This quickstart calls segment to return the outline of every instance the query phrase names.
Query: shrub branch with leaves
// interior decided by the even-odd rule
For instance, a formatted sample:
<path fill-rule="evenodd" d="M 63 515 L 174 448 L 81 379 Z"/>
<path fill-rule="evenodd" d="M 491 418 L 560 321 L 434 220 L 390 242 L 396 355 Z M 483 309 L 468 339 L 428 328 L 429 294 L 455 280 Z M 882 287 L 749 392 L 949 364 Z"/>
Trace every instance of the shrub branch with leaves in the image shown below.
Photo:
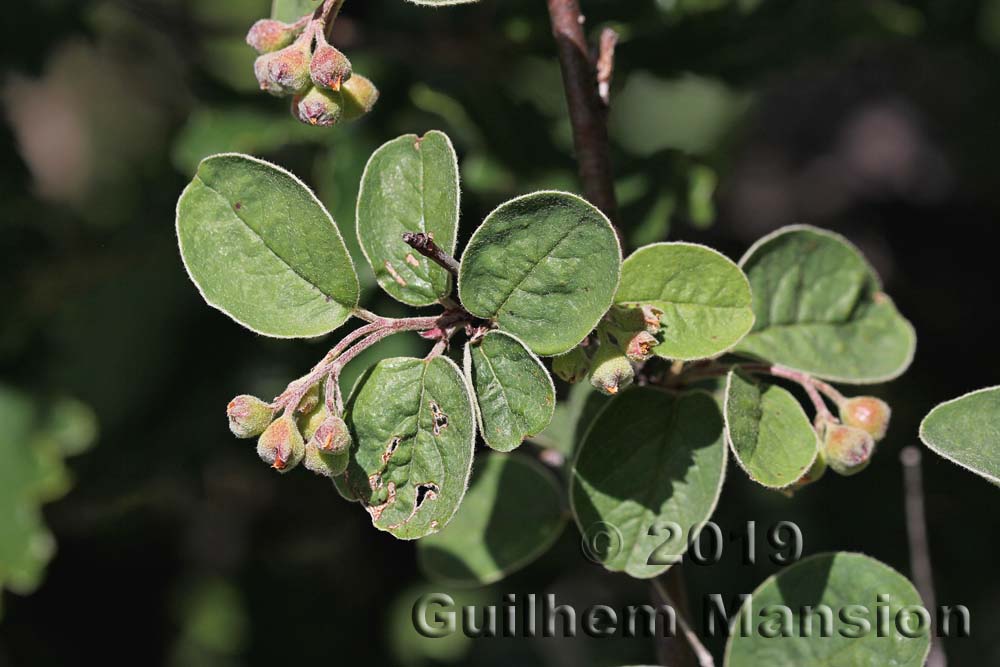
<path fill-rule="evenodd" d="M 384 318 L 360 306 L 359 277 L 335 222 L 309 188 L 284 169 L 246 155 L 222 154 L 205 159 L 177 205 L 177 231 L 184 264 L 206 301 L 256 333 L 285 339 L 329 335 L 353 317 L 364 321 L 273 400 L 239 396 L 228 405 L 229 426 L 239 438 L 258 438 L 258 454 L 282 474 L 300 465 L 332 479 L 343 496 L 364 506 L 376 527 L 402 539 L 418 539 L 421 564 L 432 577 L 455 583 L 484 585 L 541 556 L 563 529 L 567 502 L 586 541 L 598 525 L 612 530 L 611 546 L 593 554 L 608 570 L 654 579 L 679 561 L 711 517 L 720 496 L 730 455 L 758 485 L 791 496 L 827 472 L 853 476 L 867 466 L 889 426 L 891 407 L 873 396 L 848 397 L 832 385 L 865 385 L 893 380 L 908 368 L 915 352 L 916 336 L 859 250 L 838 234 L 803 225 L 782 228 L 755 243 L 737 263 L 710 248 L 688 243 L 658 243 L 639 248 L 625 259 L 610 216 L 616 216 L 603 115 L 615 39 L 606 33 L 599 65 L 588 56 L 576 0 L 549 0 L 586 190 L 600 208 L 569 192 L 539 191 L 505 202 L 488 215 L 456 258 L 460 203 L 458 160 L 450 139 L 442 132 L 401 136 L 376 150 L 364 171 L 357 203 L 357 238 L 381 289 L 404 305 L 439 309 L 432 315 Z M 293 112 L 308 124 L 331 125 L 369 112 L 377 94 L 326 37 L 343 1 L 290 3 L 253 27 L 247 41 L 262 54 L 255 69 L 263 90 L 294 97 Z M 898 589 L 900 604 L 920 602 L 909 582 L 880 563 L 856 554 L 827 554 L 805 560 L 764 583 L 752 604 L 778 601 L 793 581 L 828 576 L 830 597 L 883 587 Z M 767 647 L 768 664 L 817 664 L 836 651 L 874 652 L 903 665 L 921 665 L 929 640 L 865 637 L 855 644 L 804 642 L 786 650 Z M 995 415 L 996 389 L 941 406 L 921 429 L 928 445 L 997 481 L 996 456 L 984 463 L 962 446 L 948 414 Z M 576 436 L 564 449 L 568 490 L 529 457 L 506 456 L 529 438 L 544 446 L 553 417 L 574 421 Z M 340 374 L 361 352 L 406 331 L 429 341 L 425 358 L 387 358 L 367 370 L 353 388 L 341 388 Z M 759 664 L 761 645 L 734 637 L 727 650 L 727 665 Z M 486 552 L 484 540 L 498 526 L 509 526 L 502 556 Z M 550 370 L 572 388 L 568 404 L 559 404 Z M 538 499 L 524 506 L 500 501 L 510 494 Z M 495 453 L 474 453 L 478 436 Z"/>

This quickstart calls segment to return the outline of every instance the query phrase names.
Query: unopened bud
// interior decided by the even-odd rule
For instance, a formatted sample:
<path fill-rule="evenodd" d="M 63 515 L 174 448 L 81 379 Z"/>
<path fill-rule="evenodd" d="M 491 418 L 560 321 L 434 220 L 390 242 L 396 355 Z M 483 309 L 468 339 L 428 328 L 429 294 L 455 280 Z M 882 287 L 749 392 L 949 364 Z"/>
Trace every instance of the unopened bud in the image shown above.
<path fill-rule="evenodd" d="M 553 358 L 552 364 L 552 368 L 555 375 L 564 381 L 570 384 L 574 384 L 585 378 L 589 372 L 591 363 L 589 358 L 582 347 L 579 346 L 562 355 Z"/>
<path fill-rule="evenodd" d="M 301 30 L 299 26 L 293 25 L 270 19 L 263 19 L 256 22 L 251 28 L 246 37 L 247 44 L 261 54 L 270 53 L 290 45 Z"/>
<path fill-rule="evenodd" d="M 312 437 L 327 418 L 329 414 L 326 406 L 321 404 L 316 406 L 312 411 L 304 415 L 298 415 L 296 420 L 304 440 L 308 441 Z"/>
<path fill-rule="evenodd" d="M 889 405 L 880 399 L 869 396 L 862 396 L 846 400 L 840 407 L 840 416 L 844 424 L 861 429 L 869 433 L 876 442 L 881 441 L 885 436 L 888 429 L 892 411 Z"/>
<path fill-rule="evenodd" d="M 653 356 L 652 349 L 660 343 L 653 335 L 646 331 L 640 331 L 633 336 L 627 343 L 624 350 L 627 357 L 633 362 L 640 363 L 647 361 Z"/>
<path fill-rule="evenodd" d="M 615 329 L 629 331 L 638 331 L 642 330 L 654 335 L 660 332 L 663 310 L 651 305 L 639 305 L 633 306 L 615 305 L 609 311 L 605 320 Z"/>
<path fill-rule="evenodd" d="M 310 440 L 319 450 L 326 453 L 335 454 L 348 450 L 352 443 L 352 438 L 347 425 L 341 417 L 334 415 L 329 415 L 315 433 Z"/>
<path fill-rule="evenodd" d="M 352 67 L 348 58 L 336 48 L 324 42 L 314 51 L 310 67 L 311 79 L 316 87 L 339 91 L 342 84 L 352 77 Z"/>
<path fill-rule="evenodd" d="M 316 445 L 314 440 L 306 444 L 303 464 L 305 468 L 316 474 L 331 478 L 343 474 L 349 462 L 349 450 L 345 450 L 338 453 L 330 453 L 320 450 Z"/>
<path fill-rule="evenodd" d="M 309 125 L 327 127 L 335 125 L 341 119 L 343 112 L 343 105 L 340 93 L 313 87 L 303 95 L 296 96 L 293 101 L 292 108 L 293 115 L 302 122 Z"/>
<path fill-rule="evenodd" d="M 310 84 L 310 67 L 311 53 L 309 40 L 298 39 L 295 43 L 280 50 L 260 56 L 256 61 L 254 67 L 256 77 L 262 90 L 279 97 L 295 94 L 307 88 Z"/>
<path fill-rule="evenodd" d="M 320 386 L 318 384 L 311 386 L 300 401 L 296 411 L 301 414 L 307 414 L 313 412 L 319 404 L 320 400 Z"/>
<path fill-rule="evenodd" d="M 603 393 L 613 395 L 625 388 L 634 381 L 634 370 L 628 358 L 617 348 L 608 344 L 602 344 L 598 349 L 593 360 L 590 381 L 593 386 Z"/>
<path fill-rule="evenodd" d="M 248 395 L 241 395 L 233 399 L 227 406 L 227 413 L 230 429 L 237 438 L 250 438 L 259 436 L 268 426 L 274 418 L 274 411 L 267 403 L 256 397 Z"/>
<path fill-rule="evenodd" d="M 297 466 L 303 459 L 305 452 L 305 443 L 292 417 L 286 414 L 271 423 L 258 440 L 257 451 L 261 459 L 280 472 L 285 473 Z"/>
<path fill-rule="evenodd" d="M 837 473 L 846 476 L 857 474 L 868 466 L 875 446 L 875 441 L 869 433 L 859 428 L 837 424 L 829 424 L 826 429 L 823 451 L 823 455 L 827 465 Z"/>
<path fill-rule="evenodd" d="M 354 73 L 349 80 L 344 81 L 341 87 L 341 92 L 343 96 L 344 110 L 344 119 L 348 121 L 356 120 L 370 112 L 379 98 L 379 91 L 369 78 Z"/>

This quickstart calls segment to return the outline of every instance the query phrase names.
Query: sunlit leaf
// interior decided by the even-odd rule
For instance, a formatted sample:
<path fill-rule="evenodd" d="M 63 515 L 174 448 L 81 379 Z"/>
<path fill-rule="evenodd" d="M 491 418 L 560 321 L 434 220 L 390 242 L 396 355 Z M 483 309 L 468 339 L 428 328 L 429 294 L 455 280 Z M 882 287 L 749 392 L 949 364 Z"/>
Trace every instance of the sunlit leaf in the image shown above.
<path fill-rule="evenodd" d="M 577 196 L 559 192 L 539 192 L 509 201 L 492 212 L 472 237 L 462 258 L 459 289 L 462 303 L 474 315 L 495 320 L 500 328 L 516 335 L 536 354 L 548 356 L 566 352 L 588 335 L 608 309 L 619 280 L 621 257 L 618 241 L 610 222 L 598 209 Z"/>
<path fill-rule="evenodd" d="M 883 291 L 877 275 L 858 250 L 844 238 L 831 232 L 807 226 L 792 226 L 781 229 L 757 242 L 740 261 L 752 285 L 756 321 L 750 334 L 739 343 L 735 351 L 834 381 L 862 384 L 886 381 L 897 377 L 907 369 L 914 355 L 916 339 L 912 325 L 900 315 L 892 301 Z"/>
<path fill-rule="evenodd" d="M 186 188 L 177 205 L 177 232 L 184 264 L 206 301 L 248 328 L 265 335 L 280 337 L 313 337 L 327 333 L 344 323 L 358 303 L 359 286 L 353 263 L 333 219 L 312 192 L 292 174 L 276 166 L 242 154 L 223 154 L 203 160 L 192 183 Z"/>
<path fill-rule="evenodd" d="M 939 405 L 928 414 L 920 426 L 920 439 L 931 449 L 945 458 L 989 480 L 1000 486 L 1000 386 L 977 391 Z"/>
<path fill-rule="evenodd" d="M 401 539 L 417 539 L 441 530 L 453 517 L 464 497 L 471 469 L 475 433 L 473 404 L 466 382 L 457 366 L 448 358 L 439 356 L 430 361 L 411 358 L 394 358 L 379 362 L 360 380 L 347 405 L 345 416 L 354 438 L 349 465 L 345 475 L 351 490 L 371 514 L 374 525 Z"/>

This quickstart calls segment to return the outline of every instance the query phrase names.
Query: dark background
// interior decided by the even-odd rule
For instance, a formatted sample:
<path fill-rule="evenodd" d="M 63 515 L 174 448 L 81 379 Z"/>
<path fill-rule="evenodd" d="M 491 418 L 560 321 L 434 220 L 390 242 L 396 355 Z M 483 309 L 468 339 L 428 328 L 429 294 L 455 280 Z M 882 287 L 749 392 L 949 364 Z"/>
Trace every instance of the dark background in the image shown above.
<path fill-rule="evenodd" d="M 0 665 L 58 665 L 106 663 L 213 665 L 319 664 L 364 659 L 371 664 L 614 665 L 655 661 L 648 640 L 418 642 L 408 628 L 409 608 L 422 585 L 411 545 L 374 530 L 362 509 L 342 501 L 326 480 L 303 473 L 275 476 L 225 427 L 224 406 L 237 393 L 273 394 L 316 362 L 328 343 L 260 339 L 204 305 L 182 269 L 173 229 L 174 203 L 201 157 L 224 150 L 252 151 L 292 170 L 316 188 L 349 238 L 360 171 L 373 148 L 400 134 L 438 128 L 450 133 L 462 158 L 464 238 L 493 206 L 513 195 L 545 187 L 579 190 L 543 0 L 483 0 L 478 6 L 431 10 L 394 0 L 349 0 L 333 37 L 383 93 L 375 112 L 363 122 L 331 130 L 306 129 L 287 117 L 284 101 L 257 94 L 243 35 L 251 22 L 269 12 L 266 0 L 45 0 L 4 6 L 0 172 L 0 284 L 3 290 L 0 366 L 4 384 L 38 398 L 70 394 L 93 408 L 101 429 L 95 448 L 69 461 L 75 488 L 43 511 L 59 547 L 39 590 L 29 597 L 3 593 Z M 919 420 L 935 403 L 999 381 L 996 226 L 1000 212 L 1000 0 L 582 0 L 591 31 L 609 22 L 622 32 L 611 122 L 623 230 L 632 246 L 666 238 L 707 242 L 737 259 L 754 239 L 784 224 L 805 222 L 842 231 L 867 253 L 920 336 L 916 362 L 903 379 L 871 390 L 894 405 L 894 426 L 868 471 L 852 479 L 829 477 L 791 500 L 755 487 L 733 465 L 715 520 L 729 532 L 752 518 L 764 529 L 779 520 L 795 520 L 804 530 L 806 554 L 835 549 L 863 551 L 908 574 L 899 450 L 915 442 Z M 953 665 L 1000 665 L 1000 580 L 997 576 L 1000 501 L 990 484 L 927 452 L 924 461 L 929 532 L 939 602 L 971 609 L 973 637 L 945 643 Z M 572 527 L 547 557 L 503 583 L 468 597 L 499 604 L 503 592 L 556 592 L 562 602 L 623 605 L 647 602 L 648 585 L 604 572 L 583 559 Z M 686 568 L 691 595 L 748 593 L 777 568 L 764 558 L 746 567 L 732 542 L 719 566 Z M 374 288 L 368 266 L 358 257 L 370 309 L 400 313 Z M 382 354 L 419 353 L 425 346 L 412 336 L 387 343 Z"/>

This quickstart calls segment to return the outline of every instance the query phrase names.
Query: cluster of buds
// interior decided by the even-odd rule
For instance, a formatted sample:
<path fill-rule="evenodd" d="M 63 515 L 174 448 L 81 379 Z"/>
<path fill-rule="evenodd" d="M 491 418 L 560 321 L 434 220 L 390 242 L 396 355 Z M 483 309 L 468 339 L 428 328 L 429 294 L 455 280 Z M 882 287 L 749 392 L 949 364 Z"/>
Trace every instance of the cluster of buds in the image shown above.
<path fill-rule="evenodd" d="M 858 474 L 868 467 L 877 445 L 886 435 L 891 417 L 891 407 L 885 402 L 872 396 L 862 396 L 838 400 L 840 423 L 835 420 L 821 420 L 816 426 L 821 439 L 821 446 L 815 465 L 789 489 L 795 491 L 818 480 L 828 467 L 838 474 L 845 476 Z"/>
<path fill-rule="evenodd" d="M 379 96 L 378 90 L 370 80 L 359 74 L 354 73 L 349 59 L 339 50 L 327 41 L 324 21 L 308 15 L 291 24 L 269 19 L 258 21 L 247 34 L 247 43 L 261 54 L 254 64 L 255 74 L 262 90 L 279 97 L 292 97 L 292 114 L 303 123 L 316 126 L 332 126 L 342 121 L 356 120 L 371 111 Z"/>
<path fill-rule="evenodd" d="M 633 306 L 613 306 L 598 327 L 596 349 L 590 340 L 553 360 L 553 373 L 570 384 L 580 381 L 589 375 L 591 384 L 601 392 L 610 395 L 616 394 L 633 382 L 635 375 L 635 366 L 649 360 L 653 355 L 653 348 L 661 343 L 657 337 L 661 329 L 662 310 L 648 305 Z"/>
<path fill-rule="evenodd" d="M 278 472 L 286 473 L 301 464 L 314 473 L 331 478 L 342 474 L 347 467 L 352 439 L 348 426 L 332 404 L 324 401 L 318 384 L 310 388 L 294 408 L 287 406 L 279 417 L 275 408 L 256 397 L 244 395 L 234 398 L 227 407 L 230 429 L 239 438 L 258 438 L 257 451 L 261 459 Z"/>

